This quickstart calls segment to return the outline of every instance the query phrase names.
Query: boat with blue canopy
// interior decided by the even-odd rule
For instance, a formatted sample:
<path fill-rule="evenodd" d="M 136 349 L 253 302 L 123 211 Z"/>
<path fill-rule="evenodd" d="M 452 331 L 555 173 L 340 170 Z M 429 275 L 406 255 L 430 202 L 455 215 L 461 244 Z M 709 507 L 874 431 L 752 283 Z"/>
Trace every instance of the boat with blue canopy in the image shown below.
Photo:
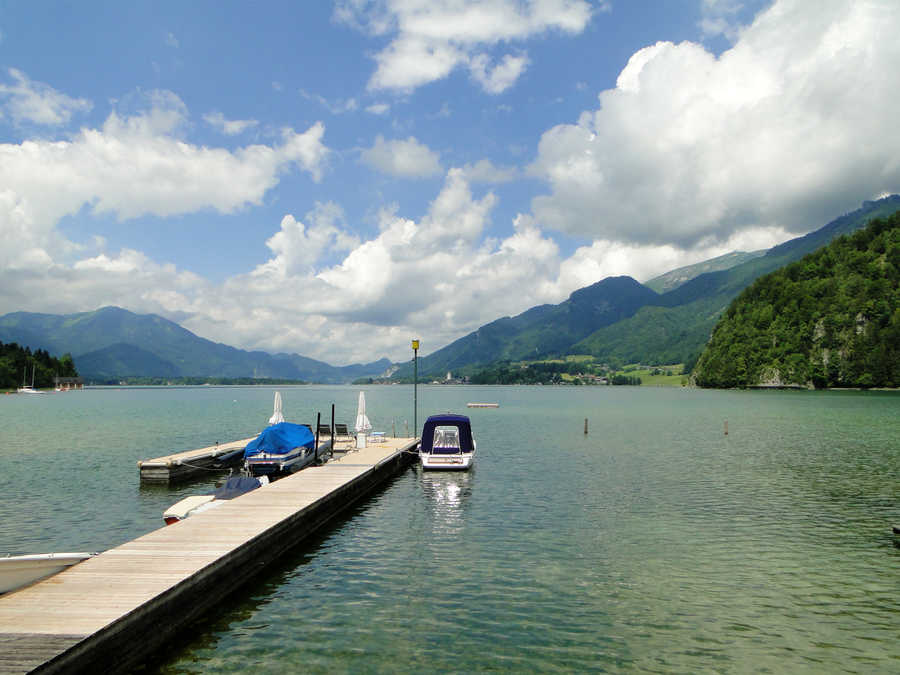
<path fill-rule="evenodd" d="M 476 443 L 472 432 L 470 420 L 467 416 L 449 413 L 429 416 L 424 425 L 419 453 L 422 468 L 428 470 L 468 470 L 473 465 L 476 451 Z"/>
<path fill-rule="evenodd" d="M 244 466 L 251 476 L 290 473 L 301 469 L 317 460 L 317 454 L 315 450 L 315 437 L 308 426 L 286 422 L 281 422 L 265 428 L 257 437 L 244 448 Z"/>

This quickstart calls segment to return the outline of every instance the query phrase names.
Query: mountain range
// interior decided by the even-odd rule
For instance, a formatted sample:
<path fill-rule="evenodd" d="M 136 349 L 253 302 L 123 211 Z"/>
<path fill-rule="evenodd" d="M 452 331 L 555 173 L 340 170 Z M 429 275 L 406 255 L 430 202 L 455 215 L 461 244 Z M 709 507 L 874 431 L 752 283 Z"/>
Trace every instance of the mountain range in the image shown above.
<path fill-rule="evenodd" d="M 469 374 L 493 362 L 532 360 L 571 354 L 586 354 L 608 362 L 658 364 L 693 363 L 700 354 L 722 312 L 740 292 L 758 278 L 799 259 L 842 235 L 857 231 L 873 218 L 889 216 L 900 209 L 900 195 L 869 202 L 815 231 L 761 252 L 738 252 L 664 274 L 645 285 L 627 276 L 607 278 L 574 292 L 562 304 L 536 306 L 516 316 L 499 318 L 417 361 L 420 375 L 428 377 L 446 373 Z M 95 311 L 66 315 L 17 312 L 0 316 L 0 342 L 12 342 L 58 355 L 70 353 L 80 374 L 88 380 L 110 381 L 128 377 L 192 377 L 293 379 L 326 383 L 344 383 L 363 378 L 413 378 L 412 363 L 392 364 L 386 358 L 370 363 L 338 367 L 300 355 L 243 350 L 204 339 L 158 315 L 139 315 L 117 307 L 106 307 Z"/>
<path fill-rule="evenodd" d="M 590 355 L 610 362 L 654 364 L 691 363 L 699 356 L 721 314 L 733 298 L 757 278 L 797 260 L 832 241 L 837 236 L 857 231 L 873 218 L 889 216 L 900 209 L 900 194 L 865 202 L 861 208 L 836 219 L 817 230 L 778 245 L 759 254 L 731 257 L 737 264 L 729 268 L 701 273 L 686 281 L 678 280 L 668 292 L 658 293 L 629 277 L 608 278 L 576 291 L 565 301 L 557 305 L 541 305 L 516 316 L 501 318 L 485 325 L 429 355 L 419 359 L 418 370 L 422 376 L 440 375 L 448 371 L 464 374 L 499 360 L 530 360 L 570 354 Z M 407 363 L 394 374 L 399 378 L 411 378 L 412 368 Z M 683 277 L 688 267 L 673 271 L 676 277 Z M 694 272 L 702 269 L 702 265 L 694 266 Z"/>
<path fill-rule="evenodd" d="M 178 377 L 267 378 L 290 379 L 328 383 L 346 383 L 358 378 L 382 375 L 391 365 L 389 360 L 338 367 L 296 354 L 271 354 L 260 351 L 247 351 L 201 338 L 175 323 L 156 315 L 139 315 L 117 307 L 105 307 L 95 311 L 68 315 L 59 315 L 18 312 L 0 316 L 0 342 L 13 342 L 36 349 L 42 348 L 53 354 L 71 353 L 80 375 L 88 380 L 108 381 L 128 377 Z"/>

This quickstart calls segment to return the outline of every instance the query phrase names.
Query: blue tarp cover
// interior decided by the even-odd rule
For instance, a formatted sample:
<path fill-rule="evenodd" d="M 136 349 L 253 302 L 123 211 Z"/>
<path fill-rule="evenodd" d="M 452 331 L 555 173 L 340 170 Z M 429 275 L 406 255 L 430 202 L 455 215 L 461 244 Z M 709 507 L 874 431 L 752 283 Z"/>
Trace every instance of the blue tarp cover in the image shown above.
<path fill-rule="evenodd" d="M 224 485 L 218 488 L 213 494 L 216 500 L 229 500 L 233 498 L 257 488 L 261 486 L 260 480 L 254 477 L 240 476 L 233 476 L 228 478 Z"/>
<path fill-rule="evenodd" d="M 311 431 L 307 426 L 284 422 L 267 427 L 254 441 L 252 441 L 244 448 L 244 458 L 263 452 L 274 454 L 286 454 L 296 448 L 303 446 L 309 448 L 314 447 L 315 439 Z"/>
<path fill-rule="evenodd" d="M 470 422 L 468 416 L 447 413 L 447 414 L 430 416 L 426 421 L 423 429 L 421 443 L 421 452 L 426 453 L 431 453 L 433 449 L 434 434 L 436 427 L 451 426 L 456 426 L 459 430 L 460 452 L 473 452 L 474 446 Z"/>

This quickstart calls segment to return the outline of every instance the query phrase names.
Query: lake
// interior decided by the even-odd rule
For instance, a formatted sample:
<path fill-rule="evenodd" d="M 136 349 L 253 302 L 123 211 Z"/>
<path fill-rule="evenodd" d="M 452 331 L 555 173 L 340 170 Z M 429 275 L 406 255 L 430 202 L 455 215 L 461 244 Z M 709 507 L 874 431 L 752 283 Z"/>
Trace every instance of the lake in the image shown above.
<path fill-rule="evenodd" d="M 646 387 L 475 387 L 419 386 L 419 426 L 428 414 L 450 410 L 470 415 L 478 444 L 476 468 L 468 474 L 433 474 L 410 468 L 255 581 L 235 592 L 230 602 L 194 626 L 150 671 L 163 673 L 496 671 L 799 672 L 895 672 L 900 670 L 900 539 L 890 532 L 900 521 L 900 392 L 713 391 Z M 256 435 L 271 414 L 273 393 L 281 390 L 288 421 L 314 422 L 317 410 L 328 420 L 334 402 L 339 422 L 353 423 L 359 390 L 366 391 L 369 416 L 377 430 L 404 435 L 412 425 L 412 386 L 109 388 L 40 396 L 0 396 L 0 554 L 107 549 L 162 526 L 162 511 L 183 496 L 213 487 L 217 475 L 174 487 L 140 487 L 137 460 Z M 465 409 L 468 401 L 498 402 L 498 409 Z"/>

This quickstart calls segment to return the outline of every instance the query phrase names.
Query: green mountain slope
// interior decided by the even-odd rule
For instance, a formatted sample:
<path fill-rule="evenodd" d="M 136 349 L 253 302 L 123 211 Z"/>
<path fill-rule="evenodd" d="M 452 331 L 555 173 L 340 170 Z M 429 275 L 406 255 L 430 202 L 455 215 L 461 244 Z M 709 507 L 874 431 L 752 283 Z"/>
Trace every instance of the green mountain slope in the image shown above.
<path fill-rule="evenodd" d="M 69 315 L 57 315 L 17 312 L 0 317 L 0 339 L 58 353 L 73 353 L 76 366 L 84 377 L 155 376 L 172 376 L 281 378 L 331 383 L 349 382 L 356 378 L 380 375 L 391 363 L 385 359 L 371 364 L 337 367 L 296 354 L 269 354 L 265 352 L 242 350 L 201 338 L 175 323 L 155 315 L 140 315 L 115 307 L 106 307 L 96 311 Z"/>
<path fill-rule="evenodd" d="M 91 378 L 102 380 L 114 380 L 129 376 L 160 377 L 179 377 L 182 373 L 177 366 L 161 358 L 150 352 L 130 344 L 118 343 L 77 357 L 77 362 L 82 371 L 90 374 Z"/>
<path fill-rule="evenodd" d="M 774 247 L 761 256 L 727 270 L 703 274 L 662 295 L 656 305 L 641 308 L 632 316 L 618 323 L 601 328 L 569 348 L 568 354 L 589 354 L 601 359 L 617 358 L 626 362 L 669 363 L 691 361 L 700 353 L 718 319 L 733 298 L 757 278 L 796 260 L 828 243 L 837 236 L 856 231 L 873 218 L 887 216 L 900 210 L 900 196 L 894 195 L 874 202 L 865 202 L 862 207 L 831 222 L 818 230 Z"/>
<path fill-rule="evenodd" d="M 505 317 L 490 323 L 419 360 L 419 373 L 425 376 L 435 375 L 503 360 L 531 359 L 562 352 L 575 342 L 601 326 L 611 324 L 631 315 L 639 308 L 658 299 L 658 295 L 631 278 L 623 276 L 609 278 L 574 292 L 566 301 L 557 305 L 541 305 L 514 317 Z M 412 365 L 406 364 L 397 371 L 394 377 L 403 378 L 412 376 Z"/>
<path fill-rule="evenodd" d="M 869 386 L 900 387 L 900 212 L 885 219 L 878 219 L 851 236 L 843 236 L 822 249 L 754 282 L 729 306 L 697 364 L 694 377 L 700 386 L 721 387 L 764 385 Z"/>
<path fill-rule="evenodd" d="M 726 270 L 765 254 L 765 250 L 750 252 L 736 251 L 692 265 L 679 268 L 644 282 L 642 284 L 661 294 L 675 289 L 694 278 L 706 273 Z"/>

